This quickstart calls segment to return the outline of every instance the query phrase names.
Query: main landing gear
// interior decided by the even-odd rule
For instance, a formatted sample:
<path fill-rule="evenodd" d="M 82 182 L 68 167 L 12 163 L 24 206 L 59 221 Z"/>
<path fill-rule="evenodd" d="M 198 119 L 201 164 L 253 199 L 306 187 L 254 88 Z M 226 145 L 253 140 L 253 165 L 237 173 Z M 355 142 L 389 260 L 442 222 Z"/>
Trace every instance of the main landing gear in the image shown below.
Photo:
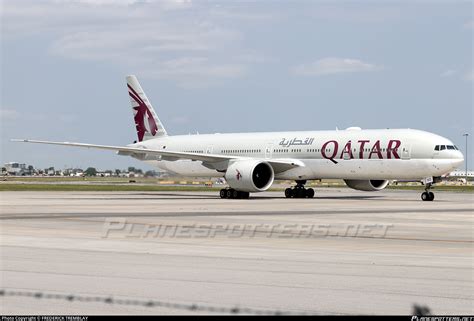
<path fill-rule="evenodd" d="M 433 201 L 434 199 L 434 193 L 430 191 L 432 185 L 433 184 L 429 183 L 427 185 L 426 183 L 425 193 L 424 191 L 421 195 L 421 199 L 424 201 Z"/>
<path fill-rule="evenodd" d="M 227 189 L 221 189 L 220 192 L 220 197 L 224 199 L 224 198 L 233 199 L 248 199 L 250 194 L 251 193 L 247 192 L 238 191 L 234 189 L 230 188 L 225 188 Z"/>
<path fill-rule="evenodd" d="M 297 185 L 295 187 L 291 188 L 287 188 L 285 191 L 285 197 L 288 198 L 313 198 L 315 193 L 314 194 L 314 189 L 311 188 L 307 189 L 303 185 L 306 184 L 306 180 L 298 180 L 296 181 Z"/>

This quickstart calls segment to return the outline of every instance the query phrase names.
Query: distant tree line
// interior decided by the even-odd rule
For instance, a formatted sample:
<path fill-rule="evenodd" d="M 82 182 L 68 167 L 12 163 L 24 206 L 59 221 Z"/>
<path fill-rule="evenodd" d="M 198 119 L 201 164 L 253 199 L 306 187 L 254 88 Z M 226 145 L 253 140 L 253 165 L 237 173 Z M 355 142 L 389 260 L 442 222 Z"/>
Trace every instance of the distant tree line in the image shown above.
<path fill-rule="evenodd" d="M 9 163 L 1 167 L 1 175 L 26 176 L 82 176 L 134 176 L 157 177 L 162 175 L 163 173 L 153 170 L 149 170 L 145 172 L 141 169 L 131 166 L 124 170 L 119 169 L 111 170 L 105 170 L 101 171 L 94 167 L 89 167 L 85 170 L 78 168 L 56 169 L 54 167 L 50 167 L 43 169 L 36 168 L 32 165 L 13 163 Z"/>

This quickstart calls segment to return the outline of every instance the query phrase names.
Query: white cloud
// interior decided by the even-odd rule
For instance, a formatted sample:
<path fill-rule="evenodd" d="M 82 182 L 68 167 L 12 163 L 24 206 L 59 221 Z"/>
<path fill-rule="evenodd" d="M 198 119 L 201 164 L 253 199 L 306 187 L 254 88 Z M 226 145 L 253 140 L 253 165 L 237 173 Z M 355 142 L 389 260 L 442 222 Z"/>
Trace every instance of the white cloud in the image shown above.
<path fill-rule="evenodd" d="M 448 69 L 446 70 L 439 75 L 442 77 L 450 77 L 456 74 L 457 72 L 457 71 L 452 69 Z"/>
<path fill-rule="evenodd" d="M 206 6 L 194 5 L 190 0 L 147 0 L 122 0 L 118 1 L 106 0 L 60 0 L 38 1 L 25 0 L 22 5 L 15 1 L 8 1 L 1 12 L 5 22 L 4 32 L 8 37 L 39 36 L 47 38 L 48 52 L 52 55 L 70 59 L 94 61 L 115 64 L 127 72 L 156 77 L 172 79 L 179 85 L 194 83 L 199 86 L 216 83 L 222 80 L 246 76 L 250 64 L 264 63 L 264 55 L 243 45 L 244 35 L 230 21 L 232 14 L 228 20 L 217 18 L 215 13 Z M 235 9 L 236 19 L 243 19 Z M 219 13 L 223 13 L 226 9 L 220 9 Z"/>
<path fill-rule="evenodd" d="M 217 64 L 209 63 L 208 59 L 203 57 L 184 57 L 186 58 L 173 59 L 162 63 L 158 74 L 162 77 L 175 77 L 180 76 L 189 77 L 193 76 L 202 77 L 234 78 L 242 76 L 245 72 L 245 67 L 237 64 Z"/>
<path fill-rule="evenodd" d="M 399 20 L 402 17 L 407 20 L 407 12 L 404 12 L 400 5 L 389 5 L 391 4 L 365 6 L 355 2 L 351 3 L 350 1 L 346 3 L 333 1 L 335 2 L 331 4 L 330 0 L 326 3 L 322 3 L 316 6 L 312 10 L 308 10 L 305 14 L 314 19 L 332 21 L 344 21 L 354 23 L 385 23 L 389 21 Z"/>
<path fill-rule="evenodd" d="M 462 26 L 466 29 L 470 29 L 470 30 L 474 29 L 474 20 L 469 20 L 471 21 L 468 21 Z"/>
<path fill-rule="evenodd" d="M 369 72 L 376 71 L 382 69 L 381 66 L 369 63 L 356 59 L 328 57 L 309 63 L 299 65 L 291 68 L 291 72 L 295 75 L 304 76 L 314 76 L 336 74 L 344 73 L 365 72 Z"/>
<path fill-rule="evenodd" d="M 233 20 L 252 21 L 256 21 L 265 22 L 273 20 L 281 17 L 274 12 L 259 13 L 252 11 L 245 11 L 239 10 L 239 6 L 240 8 L 242 3 L 236 2 L 237 5 L 229 1 L 225 9 L 220 6 L 216 6 L 209 11 L 210 16 L 221 19 Z"/>
<path fill-rule="evenodd" d="M 34 113 L 30 112 L 28 113 L 24 113 L 14 109 L 8 108 L 2 108 L 0 111 L 0 120 L 3 124 L 3 122 L 11 122 L 19 120 L 24 121 L 28 121 L 32 120 L 39 121 L 47 121 L 53 119 L 58 119 L 62 123 L 73 123 L 77 121 L 79 117 L 75 114 L 67 113 L 59 113 L 51 114 L 43 112 L 39 113 Z"/>
<path fill-rule="evenodd" d="M 227 48 L 237 47 L 241 40 L 241 34 L 237 32 L 209 24 L 195 23 L 188 22 L 183 25 L 177 24 L 169 24 L 158 22 L 140 22 L 130 23 L 125 27 L 118 25 L 114 27 L 98 27 L 94 30 L 71 32 L 54 41 L 51 48 L 51 52 L 58 55 L 71 58 L 101 60 L 117 59 L 121 61 L 135 61 L 152 57 L 162 58 L 164 52 L 175 52 L 180 53 L 192 51 L 217 51 Z"/>
<path fill-rule="evenodd" d="M 467 81 L 473 81 L 474 77 L 474 71 L 472 70 L 468 72 L 465 75 L 464 79 Z"/>
<path fill-rule="evenodd" d="M 451 69 L 449 69 L 440 74 L 441 77 L 451 77 L 456 76 L 455 80 L 456 79 L 461 79 L 467 81 L 473 81 L 474 75 L 473 77 L 473 72 L 472 70 L 465 72 L 459 72 L 455 70 Z"/>
<path fill-rule="evenodd" d="M 73 4 L 80 4 L 96 6 L 125 6 L 145 4 L 153 3 L 157 3 L 162 4 L 164 8 L 171 9 L 177 9 L 190 7 L 192 4 L 192 0 L 52 0 L 53 3 L 58 4 L 62 4 L 66 3 Z"/>
<path fill-rule="evenodd" d="M 247 69 L 246 65 L 236 63 L 216 62 L 212 62 L 208 59 L 204 57 L 183 57 L 181 58 L 173 59 L 162 62 L 153 70 L 145 70 L 140 74 L 146 77 L 169 79 L 173 80 L 180 86 L 186 88 L 199 88 L 217 85 L 223 80 L 244 77 L 247 73 Z"/>
<path fill-rule="evenodd" d="M 107 5 L 129 5 L 134 4 L 138 2 L 137 0 L 54 0 L 53 2 L 57 3 L 55 4 L 70 3 L 82 4 L 98 6 Z"/>
<path fill-rule="evenodd" d="M 237 61 L 248 63 L 256 64 L 257 63 L 273 63 L 278 61 L 279 60 L 275 57 L 267 55 L 254 51 L 247 51 L 235 57 Z"/>
<path fill-rule="evenodd" d="M 17 111 L 12 109 L 3 108 L 1 109 L 0 110 L 0 121 L 8 121 L 15 120 L 19 118 L 21 114 Z"/>

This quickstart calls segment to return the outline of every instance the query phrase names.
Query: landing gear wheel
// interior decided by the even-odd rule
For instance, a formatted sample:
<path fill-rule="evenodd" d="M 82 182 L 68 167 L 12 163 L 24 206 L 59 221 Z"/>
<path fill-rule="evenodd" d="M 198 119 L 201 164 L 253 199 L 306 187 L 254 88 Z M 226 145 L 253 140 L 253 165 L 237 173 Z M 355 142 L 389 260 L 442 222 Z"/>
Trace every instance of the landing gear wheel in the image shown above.
<path fill-rule="evenodd" d="M 434 199 L 434 193 L 432 192 L 423 192 L 421 196 L 421 199 L 424 201 L 433 201 Z"/>
<path fill-rule="evenodd" d="M 251 193 L 247 192 L 240 191 L 230 188 L 227 189 L 221 189 L 219 194 L 221 198 L 234 199 L 248 199 Z"/>
<path fill-rule="evenodd" d="M 429 197 L 429 194 L 427 192 L 423 192 L 421 195 L 422 202 L 423 201 L 428 201 Z"/>
<path fill-rule="evenodd" d="M 431 187 L 432 187 L 432 183 L 427 183 L 429 184 L 426 184 L 425 192 L 422 193 L 421 198 L 424 201 L 433 201 L 435 197 L 433 192 L 430 191 Z"/>
<path fill-rule="evenodd" d="M 297 191 L 298 198 L 305 198 L 306 196 L 306 190 L 303 186 L 302 188 L 298 188 Z"/>
<path fill-rule="evenodd" d="M 227 193 L 226 189 L 221 189 L 219 194 L 221 199 L 227 198 Z"/>
<path fill-rule="evenodd" d="M 238 192 L 240 191 L 234 190 L 232 192 L 232 198 L 236 199 L 240 198 L 240 194 L 242 193 Z"/>
<path fill-rule="evenodd" d="M 285 189 L 285 197 L 288 198 L 313 198 L 315 193 L 313 188 L 306 189 L 304 186 L 306 184 L 306 180 L 296 180 L 297 185 L 294 187 Z"/>

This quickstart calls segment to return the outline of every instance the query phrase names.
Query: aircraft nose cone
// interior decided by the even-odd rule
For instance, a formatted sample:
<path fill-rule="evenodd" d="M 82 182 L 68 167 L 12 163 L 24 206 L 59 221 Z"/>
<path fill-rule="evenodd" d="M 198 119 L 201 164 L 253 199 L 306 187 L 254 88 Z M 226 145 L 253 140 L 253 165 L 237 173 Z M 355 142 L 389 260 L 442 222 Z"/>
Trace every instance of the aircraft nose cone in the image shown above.
<path fill-rule="evenodd" d="M 464 158 L 463 154 L 459 151 L 458 150 L 455 156 L 453 161 L 454 165 L 459 166 L 464 163 Z"/>

